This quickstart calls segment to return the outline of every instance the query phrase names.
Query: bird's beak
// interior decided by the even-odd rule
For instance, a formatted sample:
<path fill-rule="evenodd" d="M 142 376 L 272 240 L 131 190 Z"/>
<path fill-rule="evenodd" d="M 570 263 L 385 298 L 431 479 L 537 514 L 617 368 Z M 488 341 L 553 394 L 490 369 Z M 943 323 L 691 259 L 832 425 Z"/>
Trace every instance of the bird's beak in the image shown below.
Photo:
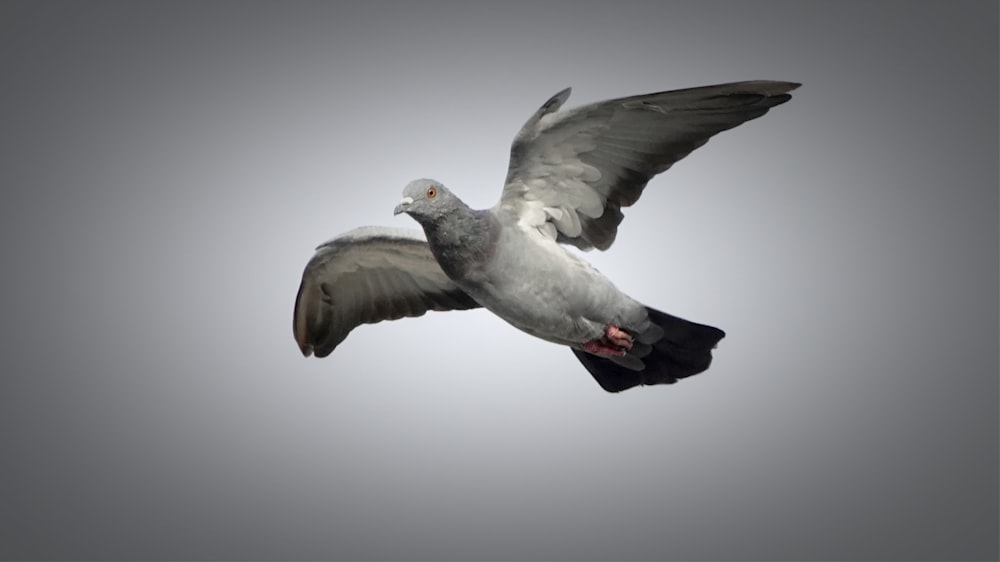
<path fill-rule="evenodd" d="M 398 215 L 406 211 L 413 202 L 413 199 L 410 197 L 404 197 L 400 202 L 394 209 L 394 215 Z"/>

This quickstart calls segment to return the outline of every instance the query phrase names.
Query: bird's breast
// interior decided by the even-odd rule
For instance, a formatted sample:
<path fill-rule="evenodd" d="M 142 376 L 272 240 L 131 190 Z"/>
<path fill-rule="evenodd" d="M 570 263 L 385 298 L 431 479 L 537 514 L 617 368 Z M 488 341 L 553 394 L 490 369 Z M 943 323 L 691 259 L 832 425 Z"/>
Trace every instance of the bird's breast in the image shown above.
<path fill-rule="evenodd" d="M 485 307 L 519 329 L 546 340 L 564 344 L 575 344 L 599 338 L 603 332 L 603 326 L 615 320 L 615 315 L 626 315 L 640 305 L 622 293 L 606 278 L 588 263 L 550 240 L 535 241 L 530 234 L 520 237 L 516 231 L 501 236 L 492 259 L 480 269 L 457 281 L 459 286 Z"/>

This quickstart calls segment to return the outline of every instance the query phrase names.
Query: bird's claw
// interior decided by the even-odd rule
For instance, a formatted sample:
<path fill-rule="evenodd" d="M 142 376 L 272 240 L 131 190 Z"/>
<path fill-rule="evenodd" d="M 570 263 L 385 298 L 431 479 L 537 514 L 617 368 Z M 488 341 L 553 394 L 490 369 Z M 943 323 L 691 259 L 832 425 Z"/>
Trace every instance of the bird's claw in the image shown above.
<path fill-rule="evenodd" d="M 582 345 L 583 350 L 595 355 L 606 357 L 622 357 L 633 347 L 633 339 L 627 332 L 614 325 L 610 324 L 605 327 L 605 334 L 604 338 L 587 342 Z"/>
<path fill-rule="evenodd" d="M 625 350 L 631 350 L 633 343 L 633 339 L 631 335 L 613 324 L 608 324 L 605 329 L 605 335 L 610 342 L 614 345 Z"/>

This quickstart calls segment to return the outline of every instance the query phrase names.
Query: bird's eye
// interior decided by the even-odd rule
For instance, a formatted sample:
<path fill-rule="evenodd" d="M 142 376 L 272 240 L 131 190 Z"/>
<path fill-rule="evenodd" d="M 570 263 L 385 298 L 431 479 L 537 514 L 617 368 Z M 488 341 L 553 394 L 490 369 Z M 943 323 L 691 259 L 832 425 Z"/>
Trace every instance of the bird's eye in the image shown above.
<path fill-rule="evenodd" d="M 428 188 L 426 192 L 426 196 L 428 199 L 432 199 L 436 197 L 437 193 L 437 189 L 433 186 L 432 186 Z"/>

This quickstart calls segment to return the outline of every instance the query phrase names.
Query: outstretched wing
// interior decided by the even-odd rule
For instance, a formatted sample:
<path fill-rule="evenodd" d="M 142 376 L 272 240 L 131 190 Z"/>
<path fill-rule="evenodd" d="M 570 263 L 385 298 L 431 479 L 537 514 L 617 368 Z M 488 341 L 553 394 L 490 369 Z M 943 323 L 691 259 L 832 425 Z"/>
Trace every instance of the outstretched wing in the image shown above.
<path fill-rule="evenodd" d="M 429 310 L 460 310 L 480 307 L 478 303 L 455 285 L 445 274 L 435 260 L 423 235 L 418 231 L 372 227 L 363 227 L 344 234 L 320 246 L 305 268 L 294 310 L 293 333 L 303 355 L 327 356 L 357 325 L 422 315 Z"/>
<path fill-rule="evenodd" d="M 769 109 L 790 99 L 788 92 L 801 85 L 792 82 L 750 81 L 662 92 L 600 102 L 561 112 L 556 112 L 568 98 L 571 90 L 566 89 L 552 97 L 524 125 L 513 142 L 508 174 L 499 206 L 559 242 L 571 244 L 583 249 L 607 249 L 613 242 L 623 216 L 620 209 L 636 202 L 650 179 L 708 141 L 713 135 L 765 114 Z"/>

